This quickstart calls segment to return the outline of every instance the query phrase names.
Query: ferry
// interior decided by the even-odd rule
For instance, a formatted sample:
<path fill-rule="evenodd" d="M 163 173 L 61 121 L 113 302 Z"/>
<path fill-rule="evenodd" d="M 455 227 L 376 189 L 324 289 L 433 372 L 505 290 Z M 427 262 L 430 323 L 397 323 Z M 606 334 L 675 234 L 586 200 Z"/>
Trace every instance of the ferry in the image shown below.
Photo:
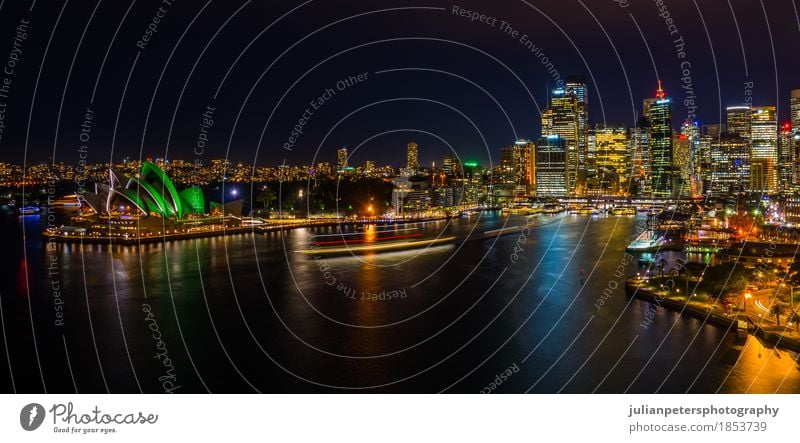
<path fill-rule="evenodd" d="M 556 214 L 564 212 L 565 210 L 564 206 L 553 204 L 548 204 L 543 207 L 542 212 L 542 213 L 547 214 Z"/>
<path fill-rule="evenodd" d="M 613 215 L 620 216 L 625 216 L 636 215 L 636 211 L 635 208 L 629 207 L 616 207 L 611 210 L 611 214 Z"/>
<path fill-rule="evenodd" d="M 583 206 L 578 209 L 578 215 L 594 215 L 599 214 L 599 210 L 591 206 Z"/>
<path fill-rule="evenodd" d="M 626 251 L 631 252 L 648 252 L 657 251 L 667 243 L 666 239 L 663 237 L 656 237 L 653 231 L 647 230 L 641 234 L 632 242 L 626 247 Z"/>
<path fill-rule="evenodd" d="M 49 206 L 60 207 L 80 207 L 81 205 L 76 194 L 67 195 L 57 200 L 51 202 Z"/>
<path fill-rule="evenodd" d="M 39 207 L 35 206 L 26 206 L 19 209 L 19 213 L 22 215 L 26 215 L 37 214 L 39 213 L 41 209 Z"/>

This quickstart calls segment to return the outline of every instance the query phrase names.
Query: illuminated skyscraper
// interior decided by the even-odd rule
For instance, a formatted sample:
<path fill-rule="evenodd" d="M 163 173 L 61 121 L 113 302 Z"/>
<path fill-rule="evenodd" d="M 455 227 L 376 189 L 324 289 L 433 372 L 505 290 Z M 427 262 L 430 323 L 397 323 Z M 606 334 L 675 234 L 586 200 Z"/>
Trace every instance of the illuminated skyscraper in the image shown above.
<path fill-rule="evenodd" d="M 672 118 L 671 99 L 667 98 L 659 80 L 659 86 L 655 96 L 656 100 L 649 105 L 647 115 L 649 126 L 650 161 L 652 177 L 651 182 L 653 197 L 672 197 L 673 179 L 672 169 L 673 157 Z"/>
<path fill-rule="evenodd" d="M 552 91 L 551 102 L 549 112 L 550 122 L 543 122 L 543 138 L 558 135 L 560 140 L 564 143 L 566 151 L 567 174 L 567 194 L 572 196 L 579 194 L 579 153 L 578 148 L 580 123 L 577 96 L 572 93 L 568 93 L 566 89 L 557 89 Z"/>
<path fill-rule="evenodd" d="M 778 151 L 777 146 L 778 130 L 775 106 L 752 107 L 751 130 L 751 189 L 755 192 L 775 192 L 777 188 L 777 178 L 774 169 L 778 162 Z"/>
<path fill-rule="evenodd" d="M 535 187 L 537 196 L 542 197 L 563 197 L 567 195 L 567 176 L 568 178 L 566 143 L 559 135 L 551 135 L 538 140 L 535 144 Z"/>
<path fill-rule="evenodd" d="M 778 141 L 779 155 L 778 171 L 779 189 L 782 191 L 788 191 L 792 189 L 797 182 L 797 139 L 790 122 L 786 122 L 781 125 Z"/>
<path fill-rule="evenodd" d="M 413 141 L 407 144 L 407 169 L 412 173 L 419 172 L 419 166 L 418 145 Z"/>
<path fill-rule="evenodd" d="M 600 194 L 609 193 L 618 194 L 627 192 L 629 180 L 629 168 L 628 135 L 624 127 L 597 127 L 590 135 L 591 143 L 597 174 L 595 178 L 590 178 L 588 182 L 596 182 Z"/>
<path fill-rule="evenodd" d="M 583 77 L 573 76 L 568 77 L 565 85 L 567 94 L 574 95 L 576 100 L 577 136 L 578 172 L 577 180 L 578 184 L 577 188 L 580 193 L 585 187 L 586 178 L 590 167 L 588 160 L 588 132 L 589 128 L 588 119 L 588 90 L 586 81 Z"/>
<path fill-rule="evenodd" d="M 501 149 L 501 161 L 500 166 L 501 182 L 508 185 L 513 185 L 516 194 L 532 192 L 535 180 L 534 173 L 534 144 L 526 140 L 518 140 L 514 145 L 507 147 Z"/>
<path fill-rule="evenodd" d="M 635 127 L 629 130 L 628 143 L 628 148 L 630 161 L 628 173 L 630 177 L 628 187 L 632 194 L 639 196 L 651 196 L 652 192 L 651 185 L 650 154 L 649 137 L 649 124 L 646 118 L 642 117 Z"/>
<path fill-rule="evenodd" d="M 348 153 L 346 146 L 341 148 L 337 150 L 337 170 L 342 171 L 347 167 Z"/>
<path fill-rule="evenodd" d="M 727 131 L 732 135 L 737 135 L 748 140 L 751 138 L 751 125 L 752 111 L 751 106 L 747 105 L 742 106 L 731 106 L 726 108 L 727 120 Z"/>
<path fill-rule="evenodd" d="M 800 131 L 800 89 L 796 89 L 791 91 L 790 102 L 791 122 L 791 126 L 795 132 Z"/>
<path fill-rule="evenodd" d="M 709 191 L 712 197 L 723 197 L 748 191 L 744 188 L 750 180 L 750 150 L 748 140 L 735 135 L 724 134 L 719 137 L 709 137 L 711 157 L 713 168 L 710 172 L 711 177 Z"/>

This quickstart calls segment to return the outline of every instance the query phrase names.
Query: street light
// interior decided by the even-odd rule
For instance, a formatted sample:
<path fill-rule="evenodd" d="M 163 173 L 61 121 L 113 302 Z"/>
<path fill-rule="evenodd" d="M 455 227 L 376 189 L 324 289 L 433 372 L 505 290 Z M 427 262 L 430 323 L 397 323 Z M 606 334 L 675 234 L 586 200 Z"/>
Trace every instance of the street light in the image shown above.
<path fill-rule="evenodd" d="M 746 313 L 747 300 L 751 298 L 752 298 L 752 294 L 749 292 L 748 292 L 744 294 L 744 300 L 743 309 Z"/>

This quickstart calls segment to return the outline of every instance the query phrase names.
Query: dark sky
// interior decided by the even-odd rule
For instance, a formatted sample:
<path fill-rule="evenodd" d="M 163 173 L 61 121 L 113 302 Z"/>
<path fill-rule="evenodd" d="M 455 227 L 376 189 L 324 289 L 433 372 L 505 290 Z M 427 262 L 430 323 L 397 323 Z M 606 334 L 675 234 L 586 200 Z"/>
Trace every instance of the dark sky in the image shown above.
<path fill-rule="evenodd" d="M 539 132 L 539 113 L 554 82 L 539 58 L 519 41 L 523 33 L 550 59 L 561 78 L 581 74 L 590 81 L 590 121 L 632 125 L 645 97 L 653 96 L 657 78 L 645 40 L 667 93 L 675 99 L 675 125 L 685 118 L 680 62 L 673 39 L 682 36 L 700 123 L 718 122 L 724 107 L 745 100 L 745 82 L 753 81 L 753 104 L 777 104 L 781 119 L 787 119 L 789 89 L 800 86 L 800 63 L 796 60 L 800 29 L 793 0 L 764 1 L 750 0 L 666 0 L 666 5 L 679 33 L 671 37 L 656 1 L 570 0 L 445 1 L 428 0 L 326 1 L 294 2 L 274 1 L 177 1 L 171 6 L 152 0 L 137 0 L 133 5 L 119 1 L 36 2 L 31 12 L 29 2 L 16 0 L 3 2 L 0 11 L 0 64 L 6 65 L 20 19 L 31 21 L 9 88 L 0 160 L 13 162 L 54 160 L 76 164 L 85 109 L 90 106 L 94 113 L 86 151 L 90 163 L 144 156 L 207 160 L 228 157 L 234 161 L 265 164 L 335 161 L 335 147 L 345 145 L 355 150 L 353 161 L 404 162 L 405 143 L 413 139 L 419 143 L 421 158 L 427 165 L 452 149 L 463 159 L 496 160 L 498 149 L 519 137 L 536 137 Z M 282 148 L 310 102 L 330 88 L 337 92 L 310 116 L 291 151 Z M 214 120 L 203 155 L 193 153 L 207 105 L 214 106 Z M 136 46 L 160 6 L 168 10 L 144 51 Z M 498 18 L 493 27 L 452 14 L 454 5 Z M 337 81 L 366 72 L 366 80 L 337 91 Z M 515 38 L 500 29 L 503 19 L 520 33 Z"/>

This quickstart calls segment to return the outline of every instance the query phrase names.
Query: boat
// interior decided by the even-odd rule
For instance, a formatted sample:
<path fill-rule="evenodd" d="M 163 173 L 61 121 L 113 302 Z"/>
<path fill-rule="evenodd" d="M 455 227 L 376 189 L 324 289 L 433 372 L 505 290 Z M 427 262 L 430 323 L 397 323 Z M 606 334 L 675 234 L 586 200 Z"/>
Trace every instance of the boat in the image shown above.
<path fill-rule="evenodd" d="M 49 205 L 56 207 L 81 207 L 78 197 L 75 193 L 71 195 L 67 195 L 57 200 L 52 201 Z"/>
<path fill-rule="evenodd" d="M 579 208 L 578 207 L 577 214 L 580 215 L 587 215 L 598 214 L 599 212 L 597 209 L 591 206 L 584 206 Z"/>
<path fill-rule="evenodd" d="M 636 211 L 635 208 L 629 207 L 616 207 L 611 210 L 611 215 L 623 216 L 636 215 Z"/>
<path fill-rule="evenodd" d="M 549 205 L 545 205 L 542 209 L 542 213 L 547 214 L 557 214 L 565 211 L 565 210 L 564 206 L 553 204 L 547 204 Z"/>
<path fill-rule="evenodd" d="M 645 230 L 633 241 L 626 247 L 626 251 L 631 252 L 649 252 L 656 251 L 663 247 L 667 242 L 663 236 L 660 237 L 656 236 L 654 232 L 649 230 Z"/>
<path fill-rule="evenodd" d="M 41 209 L 39 207 L 35 206 L 26 206 L 19 209 L 19 213 L 23 215 L 37 214 L 39 213 Z"/>

